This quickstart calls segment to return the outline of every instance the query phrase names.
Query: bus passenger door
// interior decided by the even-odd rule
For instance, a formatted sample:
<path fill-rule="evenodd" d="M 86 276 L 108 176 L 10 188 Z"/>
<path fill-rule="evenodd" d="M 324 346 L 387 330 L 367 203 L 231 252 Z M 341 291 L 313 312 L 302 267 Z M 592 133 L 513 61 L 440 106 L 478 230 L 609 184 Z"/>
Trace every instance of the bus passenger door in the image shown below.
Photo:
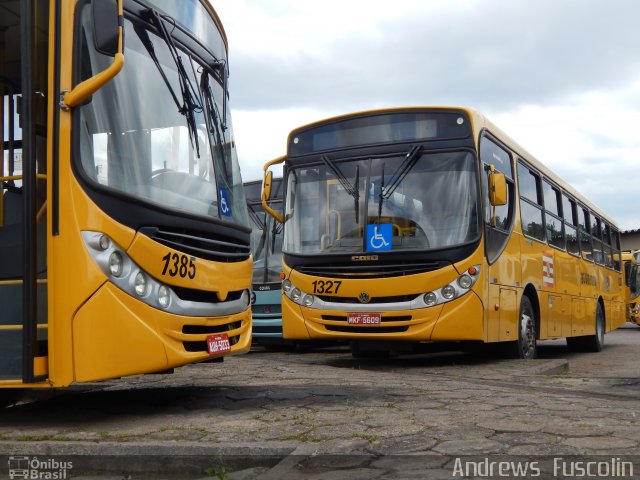
<path fill-rule="evenodd" d="M 47 371 L 46 359 L 47 351 L 46 207 L 47 125 L 49 4 L 47 0 L 26 0 L 19 2 L 4 2 L 0 24 L 0 121 L 2 161 L 0 169 L 0 380 L 28 383 L 45 379 Z"/>

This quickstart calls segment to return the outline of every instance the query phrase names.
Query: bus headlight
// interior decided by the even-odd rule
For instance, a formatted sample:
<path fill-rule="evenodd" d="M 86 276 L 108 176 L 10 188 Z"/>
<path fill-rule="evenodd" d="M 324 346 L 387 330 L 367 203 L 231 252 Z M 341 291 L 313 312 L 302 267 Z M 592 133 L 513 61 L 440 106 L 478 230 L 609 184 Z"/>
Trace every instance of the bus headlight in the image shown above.
<path fill-rule="evenodd" d="M 470 275 L 466 274 L 462 274 L 457 280 L 459 286 L 464 289 L 468 289 L 472 286 L 473 282 L 473 280 Z"/>
<path fill-rule="evenodd" d="M 111 241 L 110 241 L 109 237 L 103 234 L 99 238 L 98 242 L 99 246 L 103 251 L 108 249 L 111 245 Z"/>
<path fill-rule="evenodd" d="M 424 294 L 422 298 L 425 307 L 431 307 L 448 302 L 469 292 L 479 277 L 480 269 L 480 265 L 476 265 L 467 269 L 463 274 L 459 275 L 456 279 L 440 288 Z"/>
<path fill-rule="evenodd" d="M 109 270 L 111 274 L 115 277 L 120 277 L 123 272 L 123 259 L 122 254 L 118 251 L 113 251 L 109 257 Z"/>
<path fill-rule="evenodd" d="M 433 292 L 429 292 L 424 295 L 424 300 L 425 304 L 429 307 L 433 306 L 437 304 L 437 297 L 435 293 Z"/>
<path fill-rule="evenodd" d="M 142 269 L 116 242 L 103 232 L 91 231 L 81 231 L 82 237 L 88 252 L 111 283 L 132 297 L 154 308 L 165 309 L 173 313 L 181 309 L 180 300 L 169 286 L 162 284 Z"/>
<path fill-rule="evenodd" d="M 170 294 L 169 289 L 165 286 L 163 285 L 159 287 L 157 297 L 158 303 L 161 307 L 167 309 L 170 303 Z"/>
<path fill-rule="evenodd" d="M 456 292 L 455 288 L 451 285 L 447 285 L 441 289 L 441 293 L 443 297 L 447 300 L 453 299 L 455 297 L 456 293 Z"/>
<path fill-rule="evenodd" d="M 310 307 L 314 304 L 315 300 L 315 296 L 304 291 L 294 285 L 289 279 L 285 279 L 282 283 L 282 288 L 284 293 L 287 297 L 293 301 L 298 304 L 306 307 Z"/>
<path fill-rule="evenodd" d="M 137 295 L 141 297 L 145 295 L 147 291 L 147 280 L 145 275 L 141 272 L 137 272 L 134 281 L 134 288 Z"/>

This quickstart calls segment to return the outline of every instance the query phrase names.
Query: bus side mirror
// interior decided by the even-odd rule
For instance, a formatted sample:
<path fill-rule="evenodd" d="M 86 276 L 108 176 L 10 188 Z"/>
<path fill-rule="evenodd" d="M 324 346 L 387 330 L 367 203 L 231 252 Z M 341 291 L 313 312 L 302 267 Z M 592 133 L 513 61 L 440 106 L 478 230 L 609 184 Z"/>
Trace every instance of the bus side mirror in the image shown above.
<path fill-rule="evenodd" d="M 92 5 L 92 9 L 94 41 L 94 45 L 97 51 L 105 55 L 113 57 L 118 53 L 119 39 L 119 15 L 118 4 L 116 0 L 93 0 Z"/>
<path fill-rule="evenodd" d="M 113 61 L 110 66 L 80 83 L 62 95 L 59 105 L 62 110 L 67 112 L 84 102 L 120 72 L 124 65 L 124 29 L 123 0 L 93 0 L 91 7 L 93 16 L 94 42 L 96 48 L 102 52 L 113 57 Z M 113 37 L 115 31 L 115 41 Z"/>
<path fill-rule="evenodd" d="M 267 171 L 264 177 L 263 184 L 262 199 L 265 200 L 269 200 L 271 196 L 271 192 L 273 175 L 271 171 Z"/>
<path fill-rule="evenodd" d="M 272 165 L 281 164 L 286 160 L 286 156 L 282 156 L 266 163 L 264 167 L 263 187 L 262 190 L 261 198 L 263 209 L 280 223 L 284 225 L 285 221 L 284 216 L 280 213 L 272 209 L 268 204 L 268 200 L 270 199 L 273 179 L 273 173 L 269 169 Z"/>
<path fill-rule="evenodd" d="M 490 173 L 489 178 L 489 198 L 491 206 L 496 206 L 505 205 L 507 202 L 507 191 L 506 178 L 504 174 L 495 171 Z"/>

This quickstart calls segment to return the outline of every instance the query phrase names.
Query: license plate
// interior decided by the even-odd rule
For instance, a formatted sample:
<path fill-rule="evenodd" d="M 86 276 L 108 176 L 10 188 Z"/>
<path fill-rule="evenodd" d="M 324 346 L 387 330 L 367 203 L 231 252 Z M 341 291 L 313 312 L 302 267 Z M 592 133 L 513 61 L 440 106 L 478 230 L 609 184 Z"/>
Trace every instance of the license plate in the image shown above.
<path fill-rule="evenodd" d="M 216 355 L 230 352 L 231 348 L 229 340 L 228 335 L 223 333 L 224 334 L 209 335 L 206 339 L 207 346 L 207 350 L 210 355 Z"/>
<path fill-rule="evenodd" d="M 381 322 L 381 313 L 348 313 L 347 317 L 347 321 L 349 325 L 379 325 Z"/>

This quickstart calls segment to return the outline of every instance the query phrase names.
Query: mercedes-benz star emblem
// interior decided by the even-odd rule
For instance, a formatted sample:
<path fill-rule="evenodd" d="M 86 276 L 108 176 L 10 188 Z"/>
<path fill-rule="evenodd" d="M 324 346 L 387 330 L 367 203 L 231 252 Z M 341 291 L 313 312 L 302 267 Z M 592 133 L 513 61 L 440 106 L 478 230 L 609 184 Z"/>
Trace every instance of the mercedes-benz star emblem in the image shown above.
<path fill-rule="evenodd" d="M 366 292 L 361 292 L 358 297 L 359 301 L 362 303 L 369 303 L 370 299 L 370 297 L 368 293 Z"/>

